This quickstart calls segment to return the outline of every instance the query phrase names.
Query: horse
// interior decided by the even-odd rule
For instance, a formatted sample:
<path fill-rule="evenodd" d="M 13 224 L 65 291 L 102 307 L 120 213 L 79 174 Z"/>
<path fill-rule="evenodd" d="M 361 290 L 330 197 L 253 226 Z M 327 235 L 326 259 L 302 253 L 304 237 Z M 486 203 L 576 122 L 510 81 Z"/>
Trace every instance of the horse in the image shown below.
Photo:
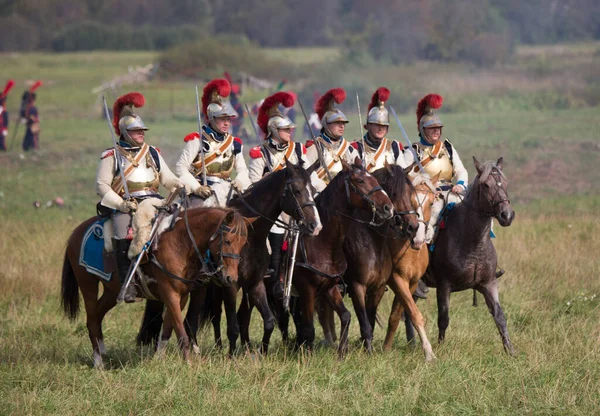
<path fill-rule="evenodd" d="M 348 350 L 348 332 L 351 316 L 344 304 L 337 284 L 347 270 L 347 260 L 343 245 L 354 210 L 367 211 L 371 217 L 369 223 L 378 220 L 385 221 L 393 216 L 394 207 L 386 193 L 379 184 L 376 178 L 365 170 L 360 159 L 356 158 L 353 166 L 343 162 L 343 169 L 316 198 L 317 207 L 323 222 L 323 229 L 318 236 L 306 236 L 302 239 L 297 256 L 300 260 L 295 264 L 293 284 L 299 295 L 298 303 L 301 309 L 301 322 L 296 322 L 297 331 L 296 348 L 304 346 L 312 351 L 315 334 L 314 323 L 315 299 L 322 296 L 337 313 L 342 323 L 342 327 L 338 351 L 339 358 L 343 358 Z"/>
<path fill-rule="evenodd" d="M 263 278 L 268 268 L 269 256 L 266 244 L 268 232 L 283 211 L 296 220 L 304 233 L 317 235 L 322 227 L 319 215 L 312 195 L 314 191 L 310 182 L 310 175 L 318 166 L 317 161 L 306 170 L 287 161 L 286 168 L 268 175 L 254 184 L 241 195 L 234 195 L 228 204 L 242 215 L 258 217 L 249 231 L 248 242 L 242 252 L 237 286 L 226 289 L 226 293 L 219 288 L 208 288 L 207 292 L 197 291 L 192 292 L 190 303 L 186 317 L 188 332 L 195 342 L 195 335 L 200 327 L 212 323 L 214 328 L 216 345 L 221 346 L 220 322 L 222 302 L 225 302 L 225 309 L 227 317 L 227 331 L 230 357 L 235 353 L 237 340 L 240 335 L 243 344 L 248 346 L 250 342 L 249 334 L 250 308 L 255 305 L 263 318 L 263 338 L 261 344 L 261 352 L 267 354 L 271 335 L 274 329 L 274 317 L 268 304 Z M 155 302 L 147 302 L 142 328 L 138 336 L 138 341 L 143 344 L 151 343 L 157 336 L 157 329 L 161 318 L 162 306 Z M 243 299 L 239 311 L 235 315 L 235 295 L 239 287 L 243 288 Z"/>
<path fill-rule="evenodd" d="M 383 347 L 385 351 L 390 351 L 393 341 L 394 335 L 404 311 L 406 311 L 408 316 L 417 327 L 426 362 L 433 360 L 435 356 L 425 330 L 423 317 L 417 306 L 412 294 L 415 290 L 419 280 L 426 272 L 429 262 L 429 253 L 425 245 L 425 231 L 431 216 L 431 208 L 438 194 L 434 185 L 439 179 L 439 174 L 430 179 L 428 174 L 420 174 L 412 179 L 419 218 L 419 227 L 411 245 L 405 240 L 388 240 L 388 246 L 393 259 L 393 270 L 388 282 L 389 287 L 394 291 L 395 295 L 388 323 L 387 331 Z"/>
<path fill-rule="evenodd" d="M 162 300 L 168 307 L 163 331 L 169 334 L 174 326 L 184 358 L 189 361 L 189 339 L 185 331 L 181 311 L 187 299 L 191 284 L 196 283 L 196 278 L 203 269 L 202 264 L 207 260 L 199 253 L 204 253 L 208 250 L 219 259 L 220 272 L 222 280 L 236 282 L 238 274 L 239 254 L 247 239 L 247 230 L 246 221 L 232 209 L 213 208 L 207 209 L 200 208 L 187 211 L 185 221 L 178 220 L 172 229 L 161 234 L 156 247 L 151 254 L 152 261 L 140 266 L 144 274 L 151 276 L 156 280 L 155 284 L 149 284 L 152 295 Z M 103 368 L 102 356 L 105 352 L 102 322 L 104 317 L 116 304 L 121 285 L 115 275 L 108 282 L 89 272 L 78 263 L 84 235 L 90 226 L 96 221 L 98 217 L 92 217 L 75 228 L 67 242 L 62 270 L 61 301 L 64 313 L 73 320 L 77 317 L 80 308 L 79 289 L 82 293 L 86 311 L 89 336 L 93 349 L 94 367 Z M 103 286 L 102 296 L 98 298 L 100 281 Z"/>
<path fill-rule="evenodd" d="M 515 213 L 510 203 L 507 191 L 508 182 L 503 171 L 503 157 L 499 158 L 496 162 L 488 161 L 482 164 L 473 156 L 477 175 L 469 186 L 467 194 L 461 203 L 457 204 L 445 215 L 432 251 L 430 255 L 429 267 L 423 278 L 427 286 L 437 288 L 438 323 L 438 341 L 443 343 L 449 322 L 449 307 L 450 293 L 470 289 L 475 289 L 482 294 L 500 334 L 505 352 L 511 355 L 515 353 L 509 337 L 504 313 L 499 301 L 498 288 L 496 276 L 497 254 L 490 237 L 491 220 L 494 218 L 504 227 L 510 226 L 515 217 Z"/>
<path fill-rule="evenodd" d="M 372 354 L 372 343 L 377 307 L 384 294 L 389 278 L 395 293 L 410 293 L 409 290 L 414 288 L 420 276 L 413 282 L 411 276 L 405 274 L 402 266 L 406 269 L 408 265 L 400 264 L 401 260 L 411 249 L 411 245 L 418 250 L 418 246 L 422 244 L 424 236 L 419 235 L 420 239 L 415 239 L 415 233 L 423 227 L 417 216 L 422 214 L 419 197 L 405 172 L 399 165 L 387 166 L 372 173 L 395 205 L 395 217 L 378 226 L 372 226 L 363 221 L 351 223 L 344 244 L 345 255 L 348 260 L 348 269 L 344 277 L 360 326 L 361 337 L 366 351 Z M 336 330 L 330 326 L 324 332 L 333 334 Z"/>

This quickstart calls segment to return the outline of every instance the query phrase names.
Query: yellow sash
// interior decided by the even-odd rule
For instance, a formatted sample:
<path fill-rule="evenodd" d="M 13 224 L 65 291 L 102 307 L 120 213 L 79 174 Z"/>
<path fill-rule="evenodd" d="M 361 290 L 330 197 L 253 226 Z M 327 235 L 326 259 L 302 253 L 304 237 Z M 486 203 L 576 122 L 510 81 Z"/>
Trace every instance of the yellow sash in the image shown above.
<path fill-rule="evenodd" d="M 345 139 L 342 139 L 342 143 L 340 145 L 338 152 L 334 155 L 332 159 L 327 166 L 327 170 L 331 170 L 336 163 L 340 160 L 342 156 L 346 151 L 349 145 Z M 322 167 L 317 170 L 317 174 L 320 179 L 324 179 L 326 175 L 326 170 Z M 320 140 L 328 150 L 331 150 L 323 140 L 319 137 Z M 319 145 L 318 143 L 315 143 L 315 147 Z"/>
<path fill-rule="evenodd" d="M 217 150 L 209 155 L 205 155 L 205 162 L 206 166 L 207 166 L 226 151 L 232 144 L 234 139 L 233 135 L 227 134 L 226 138 L 220 146 L 218 146 Z M 192 165 L 196 172 L 200 172 L 202 168 L 202 158 L 198 156 L 198 160 L 192 163 Z M 211 137 L 203 131 L 202 136 L 207 139 L 210 144 Z M 204 141 L 200 140 L 200 146 L 203 146 L 203 142 Z"/>

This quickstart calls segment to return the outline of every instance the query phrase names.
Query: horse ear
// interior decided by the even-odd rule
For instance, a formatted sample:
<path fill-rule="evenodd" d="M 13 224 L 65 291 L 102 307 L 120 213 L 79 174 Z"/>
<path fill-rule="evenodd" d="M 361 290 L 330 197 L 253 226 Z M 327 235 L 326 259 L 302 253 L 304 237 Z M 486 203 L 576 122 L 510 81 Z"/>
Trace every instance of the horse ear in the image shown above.
<path fill-rule="evenodd" d="M 307 170 L 306 170 L 309 176 L 318 169 L 320 165 L 320 161 L 317 159 L 313 164 L 309 166 Z"/>
<path fill-rule="evenodd" d="M 235 218 L 236 212 L 232 210 L 226 214 L 224 219 L 223 222 L 227 225 L 231 225 L 233 222 Z"/>
<path fill-rule="evenodd" d="M 294 164 L 289 161 L 287 157 L 284 157 L 285 162 L 286 166 L 286 168 L 290 168 L 297 167 Z"/>
<path fill-rule="evenodd" d="M 437 184 L 441 175 L 442 171 L 440 170 L 435 176 L 431 178 L 431 181 L 433 185 Z"/>
<path fill-rule="evenodd" d="M 349 171 L 351 170 L 351 166 L 342 158 L 340 161 L 342 165 L 344 171 Z"/>
<path fill-rule="evenodd" d="M 503 157 L 501 157 L 497 160 L 496 167 L 500 170 L 502 170 L 503 166 L 502 167 L 503 163 Z"/>
<path fill-rule="evenodd" d="M 403 170 L 406 175 L 410 175 L 415 165 L 415 163 L 412 164 L 405 168 Z"/>
<path fill-rule="evenodd" d="M 483 170 L 483 168 L 479 161 L 473 155 L 473 158 L 474 164 L 478 173 L 481 174 Z"/>
<path fill-rule="evenodd" d="M 363 162 L 362 159 L 357 156 L 356 156 L 354 160 L 354 166 L 360 168 L 364 167 L 363 166 Z"/>
<path fill-rule="evenodd" d="M 393 172 L 392 171 L 391 166 L 388 162 L 386 158 L 384 162 L 384 167 L 387 171 L 389 174 L 393 176 Z"/>
<path fill-rule="evenodd" d="M 250 226 L 261 217 L 244 217 L 244 220 L 247 225 Z"/>

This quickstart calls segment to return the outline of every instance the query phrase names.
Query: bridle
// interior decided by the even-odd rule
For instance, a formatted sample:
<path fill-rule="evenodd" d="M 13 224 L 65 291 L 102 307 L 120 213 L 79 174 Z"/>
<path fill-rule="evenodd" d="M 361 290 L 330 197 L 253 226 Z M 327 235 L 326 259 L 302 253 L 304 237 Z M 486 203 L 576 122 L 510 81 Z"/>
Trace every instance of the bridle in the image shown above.
<path fill-rule="evenodd" d="M 371 189 L 368 193 L 364 193 L 353 184 L 350 180 L 349 175 L 345 175 L 344 180 L 344 186 L 345 190 L 346 200 L 349 206 L 352 206 L 350 195 L 351 192 L 357 194 L 364 201 L 368 204 L 370 208 L 372 213 L 372 217 L 370 221 L 366 221 L 356 218 L 352 217 L 338 211 L 337 214 L 352 220 L 359 223 L 366 224 L 372 226 L 380 226 L 388 220 L 383 220 L 379 223 L 375 222 L 376 217 L 376 213 L 377 209 L 376 204 L 370 197 L 375 193 L 380 191 L 385 192 L 379 184 Z"/>
<path fill-rule="evenodd" d="M 293 199 L 295 207 L 295 211 L 299 218 L 295 221 L 298 223 L 294 227 L 301 227 L 302 225 L 306 225 L 306 217 L 303 211 L 304 208 L 309 207 L 315 207 L 316 211 L 316 203 L 312 197 L 306 202 L 301 205 L 294 193 L 292 186 L 293 183 L 302 181 L 298 178 L 291 178 L 286 180 L 284 191 L 281 196 L 280 201 L 280 207 L 283 212 L 283 202 L 286 197 L 290 194 Z M 292 226 L 287 224 L 286 225 L 286 229 L 291 230 Z"/>
<path fill-rule="evenodd" d="M 490 206 L 490 210 L 475 210 L 481 215 L 492 217 L 496 216 L 495 212 L 495 208 L 500 204 L 504 202 L 508 202 L 510 204 L 506 190 L 503 188 L 501 179 L 495 178 L 500 174 L 496 168 L 493 168 L 490 174 L 494 177 L 496 186 L 496 191 L 491 199 L 487 199 L 486 203 L 487 202 Z M 481 201 L 482 193 L 481 188 L 486 182 L 478 182 L 478 199 L 479 207 L 482 207 Z M 504 196 L 499 195 L 502 190 Z"/>

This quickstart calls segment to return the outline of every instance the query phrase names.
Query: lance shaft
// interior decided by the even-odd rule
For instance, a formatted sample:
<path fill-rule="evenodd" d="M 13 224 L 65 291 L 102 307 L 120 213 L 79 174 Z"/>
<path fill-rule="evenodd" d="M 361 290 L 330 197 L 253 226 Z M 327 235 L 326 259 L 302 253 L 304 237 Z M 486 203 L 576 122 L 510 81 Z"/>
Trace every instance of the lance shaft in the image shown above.
<path fill-rule="evenodd" d="M 421 173 L 425 173 L 424 169 L 413 146 L 400 121 L 393 107 L 390 107 L 390 109 L 401 131 L 401 132 L 405 138 L 409 148 L 412 151 L 415 162 L 419 168 L 421 172 Z"/>
<path fill-rule="evenodd" d="M 196 97 L 197 115 L 198 129 L 200 145 L 200 149 L 202 165 L 202 181 L 204 186 L 208 185 L 207 184 L 207 178 L 205 162 L 205 155 L 203 135 L 201 117 L 199 96 L 198 91 L 198 87 L 196 83 L 195 89 Z"/>
<path fill-rule="evenodd" d="M 324 158 L 320 144 L 317 139 L 311 127 L 306 113 L 303 105 L 300 99 L 298 97 L 298 103 L 300 107 L 302 112 L 309 131 L 310 131 L 312 137 L 316 147 L 319 161 L 321 165 L 325 171 L 330 183 L 333 178 L 328 168 Z"/>
<path fill-rule="evenodd" d="M 292 232 L 293 234 L 291 247 L 287 248 L 292 250 L 291 251 L 290 259 L 289 260 L 285 282 L 283 305 L 285 311 L 289 311 L 289 306 L 291 294 L 292 285 L 292 281 L 296 259 L 296 255 L 299 237 L 299 232 L 295 228 Z"/>
<path fill-rule="evenodd" d="M 115 151 L 115 155 L 119 168 L 119 172 L 123 185 L 125 201 L 131 198 L 125 176 L 124 170 L 123 157 L 120 152 L 117 143 L 115 135 L 112 124 L 110 118 L 108 107 L 106 101 L 105 96 L 102 96 L 105 114 L 113 142 L 114 147 Z"/>
<path fill-rule="evenodd" d="M 361 137 L 362 147 L 363 147 L 362 156 L 363 164 L 364 164 L 366 157 L 366 151 L 364 133 L 363 128 L 362 117 L 360 107 L 359 95 L 356 93 L 357 108 L 358 110 L 359 124 Z"/>

